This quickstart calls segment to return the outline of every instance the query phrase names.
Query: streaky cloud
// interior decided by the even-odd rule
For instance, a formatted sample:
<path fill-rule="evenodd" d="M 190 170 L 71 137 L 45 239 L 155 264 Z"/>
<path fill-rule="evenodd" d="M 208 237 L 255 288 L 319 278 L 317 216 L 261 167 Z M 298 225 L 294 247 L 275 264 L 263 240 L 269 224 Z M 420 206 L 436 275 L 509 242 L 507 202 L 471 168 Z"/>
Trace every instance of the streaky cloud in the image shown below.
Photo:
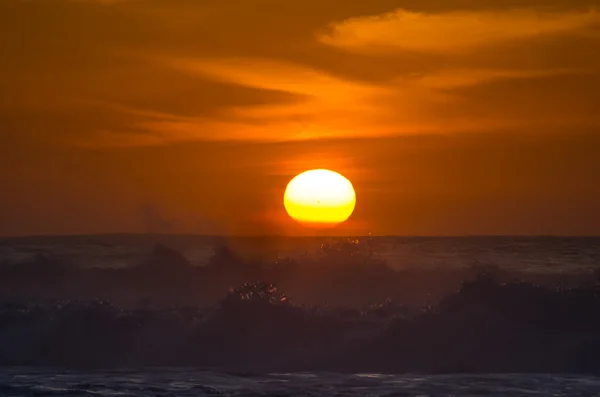
<path fill-rule="evenodd" d="M 545 36 L 583 33 L 590 30 L 600 22 L 600 14 L 594 9 L 583 12 L 579 11 L 557 12 L 537 11 L 533 9 L 516 9 L 500 11 L 457 11 L 433 13 L 415 12 L 403 9 L 398 9 L 388 13 L 372 16 L 352 18 L 330 24 L 327 28 L 317 33 L 317 39 L 324 44 L 356 52 L 390 54 L 400 51 L 458 53 L 504 42 L 527 40 Z"/>

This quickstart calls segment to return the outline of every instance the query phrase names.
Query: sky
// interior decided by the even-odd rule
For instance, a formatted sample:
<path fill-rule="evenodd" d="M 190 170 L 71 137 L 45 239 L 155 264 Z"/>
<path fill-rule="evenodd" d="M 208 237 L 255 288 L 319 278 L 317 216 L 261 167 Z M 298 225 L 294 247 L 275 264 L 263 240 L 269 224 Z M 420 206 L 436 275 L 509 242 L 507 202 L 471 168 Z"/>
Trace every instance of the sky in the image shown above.
<path fill-rule="evenodd" d="M 311 168 L 330 168 L 352 180 L 358 197 L 355 214 L 331 234 L 419 235 L 600 235 L 600 0 L 1 0 L 0 15 L 0 235 L 77 234 L 128 232 L 226 234 L 308 234 L 285 215 L 282 196 L 288 181 L 298 173 Z"/>

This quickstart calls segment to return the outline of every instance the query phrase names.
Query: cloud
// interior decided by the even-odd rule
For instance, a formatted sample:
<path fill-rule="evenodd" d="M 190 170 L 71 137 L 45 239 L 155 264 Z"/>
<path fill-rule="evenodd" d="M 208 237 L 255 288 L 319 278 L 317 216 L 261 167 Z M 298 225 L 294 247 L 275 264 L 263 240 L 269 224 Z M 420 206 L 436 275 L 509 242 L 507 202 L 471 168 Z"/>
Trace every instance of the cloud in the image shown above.
<path fill-rule="evenodd" d="M 259 142 L 296 141 L 310 139 L 389 136 L 407 134 L 481 131 L 508 128 L 531 127 L 535 122 L 494 116 L 495 111 L 503 114 L 497 106 L 477 114 L 472 112 L 469 95 L 465 96 L 462 89 L 490 83 L 499 83 L 517 80 L 545 80 L 593 73 L 586 69 L 489 69 L 478 68 L 444 69 L 401 75 L 383 84 L 348 80 L 307 66 L 260 58 L 180 58 L 164 56 L 154 60 L 167 64 L 173 69 L 221 84 L 237 86 L 239 90 L 254 89 L 264 92 L 276 92 L 296 97 L 296 101 L 282 101 L 246 103 L 222 103 L 220 107 L 204 114 L 186 114 L 133 106 L 106 103 L 95 105 L 118 114 L 127 122 L 127 129 L 101 130 L 88 134 L 82 146 L 95 147 L 132 146 L 155 146 L 179 142 L 202 141 L 248 141 Z M 542 118 L 548 123 L 552 123 L 556 116 Z M 529 94 L 536 95 L 536 89 Z"/>
<path fill-rule="evenodd" d="M 348 114 L 352 113 L 358 119 L 379 114 L 382 110 L 377 104 L 378 100 L 392 94 L 387 87 L 363 82 L 346 80 L 308 66 L 261 58 L 206 58 L 190 59 L 162 58 L 167 60 L 171 67 L 225 83 L 269 91 L 290 93 L 303 99 L 293 103 L 275 103 L 252 106 L 231 106 L 225 109 L 222 114 L 228 121 L 214 121 L 207 123 L 213 131 L 230 130 L 229 134 L 222 134 L 231 137 L 233 130 L 235 135 L 253 139 L 286 140 L 353 135 L 355 128 L 360 122 L 349 120 Z M 177 125 L 183 129 L 192 128 L 193 124 L 182 123 Z M 237 128 L 231 129 L 232 124 L 237 124 Z"/>
<path fill-rule="evenodd" d="M 104 5 L 109 5 L 126 2 L 127 1 L 133 1 L 131 0 L 68 0 L 69 2 L 80 3 L 89 3 L 93 4 L 94 3 Z"/>
<path fill-rule="evenodd" d="M 473 68 L 469 69 L 451 69 L 420 75 L 414 75 L 407 79 L 403 79 L 403 83 L 410 82 L 423 88 L 438 90 L 449 90 L 457 88 L 473 86 L 480 84 L 504 80 L 535 79 L 574 75 L 579 75 L 594 74 L 594 69 L 568 69 L 564 68 L 554 69 L 480 69 Z"/>
<path fill-rule="evenodd" d="M 524 9 L 485 11 L 455 11 L 435 13 L 414 12 L 402 9 L 375 16 L 352 18 L 331 24 L 328 28 L 319 32 L 317 36 L 322 43 L 349 50 L 366 53 L 388 53 L 401 50 L 423 52 L 457 52 L 471 50 L 480 47 L 518 40 L 525 40 L 552 35 L 581 33 L 589 30 L 595 25 L 600 24 L 600 14 L 595 10 L 583 12 L 574 11 L 552 12 L 535 11 L 534 9 Z"/>
<path fill-rule="evenodd" d="M 395 0 L 338 3 L 332 0 L 297 3 L 257 0 L 261 6 L 235 0 L 204 2 L 185 0 L 62 0 L 27 6 L 16 1 L 0 2 L 0 21 L 9 28 L 0 38 L 10 61 L 0 65 L 3 95 L 0 99 L 0 139 L 87 147 L 167 145 L 187 141 L 293 141 L 323 138 L 372 137 L 394 135 L 517 128 L 560 118 L 597 121 L 593 98 L 584 87 L 598 87 L 600 77 L 587 71 L 600 68 L 598 39 L 588 32 L 598 20 L 597 11 L 574 11 L 575 7 L 588 7 L 580 1 L 547 0 L 562 12 L 536 12 L 533 7 L 546 6 L 541 0 L 531 0 L 516 11 L 501 8 L 515 5 L 515 0 L 441 2 L 437 0 L 406 0 L 403 10 L 393 11 Z M 554 111 L 548 115 L 539 104 L 546 104 Z M 552 36 L 552 40 L 530 40 L 542 36 Z"/>
<path fill-rule="evenodd" d="M 199 73 L 226 82 L 257 88 L 280 91 L 313 97 L 326 98 L 332 101 L 343 101 L 351 97 L 365 95 L 375 90 L 381 90 L 377 86 L 364 83 L 346 81 L 311 67 L 270 59 L 245 57 L 247 58 L 227 58 L 175 59 L 169 61 L 175 67 L 192 72 Z"/>

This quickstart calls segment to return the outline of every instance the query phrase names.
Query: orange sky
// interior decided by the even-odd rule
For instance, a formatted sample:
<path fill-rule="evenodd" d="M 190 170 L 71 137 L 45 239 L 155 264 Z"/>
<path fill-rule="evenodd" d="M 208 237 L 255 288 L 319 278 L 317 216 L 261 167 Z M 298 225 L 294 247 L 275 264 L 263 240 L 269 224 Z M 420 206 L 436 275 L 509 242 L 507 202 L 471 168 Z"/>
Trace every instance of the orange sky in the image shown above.
<path fill-rule="evenodd" d="M 286 183 L 297 173 L 310 168 L 331 168 L 352 179 L 358 195 L 355 216 L 336 233 L 426 235 L 499 234 L 600 234 L 600 2 L 585 0 L 288 0 L 3 0 L 0 4 L 2 62 L 0 68 L 0 235 L 124 232 L 172 232 L 233 234 L 308 233 L 287 219 L 281 202 Z"/>

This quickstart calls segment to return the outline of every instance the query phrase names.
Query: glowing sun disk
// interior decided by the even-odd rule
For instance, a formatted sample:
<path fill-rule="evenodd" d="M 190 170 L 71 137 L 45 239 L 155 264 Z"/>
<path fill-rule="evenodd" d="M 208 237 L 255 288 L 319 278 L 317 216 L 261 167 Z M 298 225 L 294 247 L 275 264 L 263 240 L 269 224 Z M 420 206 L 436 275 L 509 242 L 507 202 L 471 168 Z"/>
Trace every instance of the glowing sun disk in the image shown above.
<path fill-rule="evenodd" d="M 347 220 L 354 210 L 356 202 L 356 195 L 351 182 L 339 173 L 324 169 L 308 170 L 298 175 L 289 182 L 284 195 L 284 205 L 290 217 L 302 224 L 309 226 L 324 227 L 333 226 Z"/>

